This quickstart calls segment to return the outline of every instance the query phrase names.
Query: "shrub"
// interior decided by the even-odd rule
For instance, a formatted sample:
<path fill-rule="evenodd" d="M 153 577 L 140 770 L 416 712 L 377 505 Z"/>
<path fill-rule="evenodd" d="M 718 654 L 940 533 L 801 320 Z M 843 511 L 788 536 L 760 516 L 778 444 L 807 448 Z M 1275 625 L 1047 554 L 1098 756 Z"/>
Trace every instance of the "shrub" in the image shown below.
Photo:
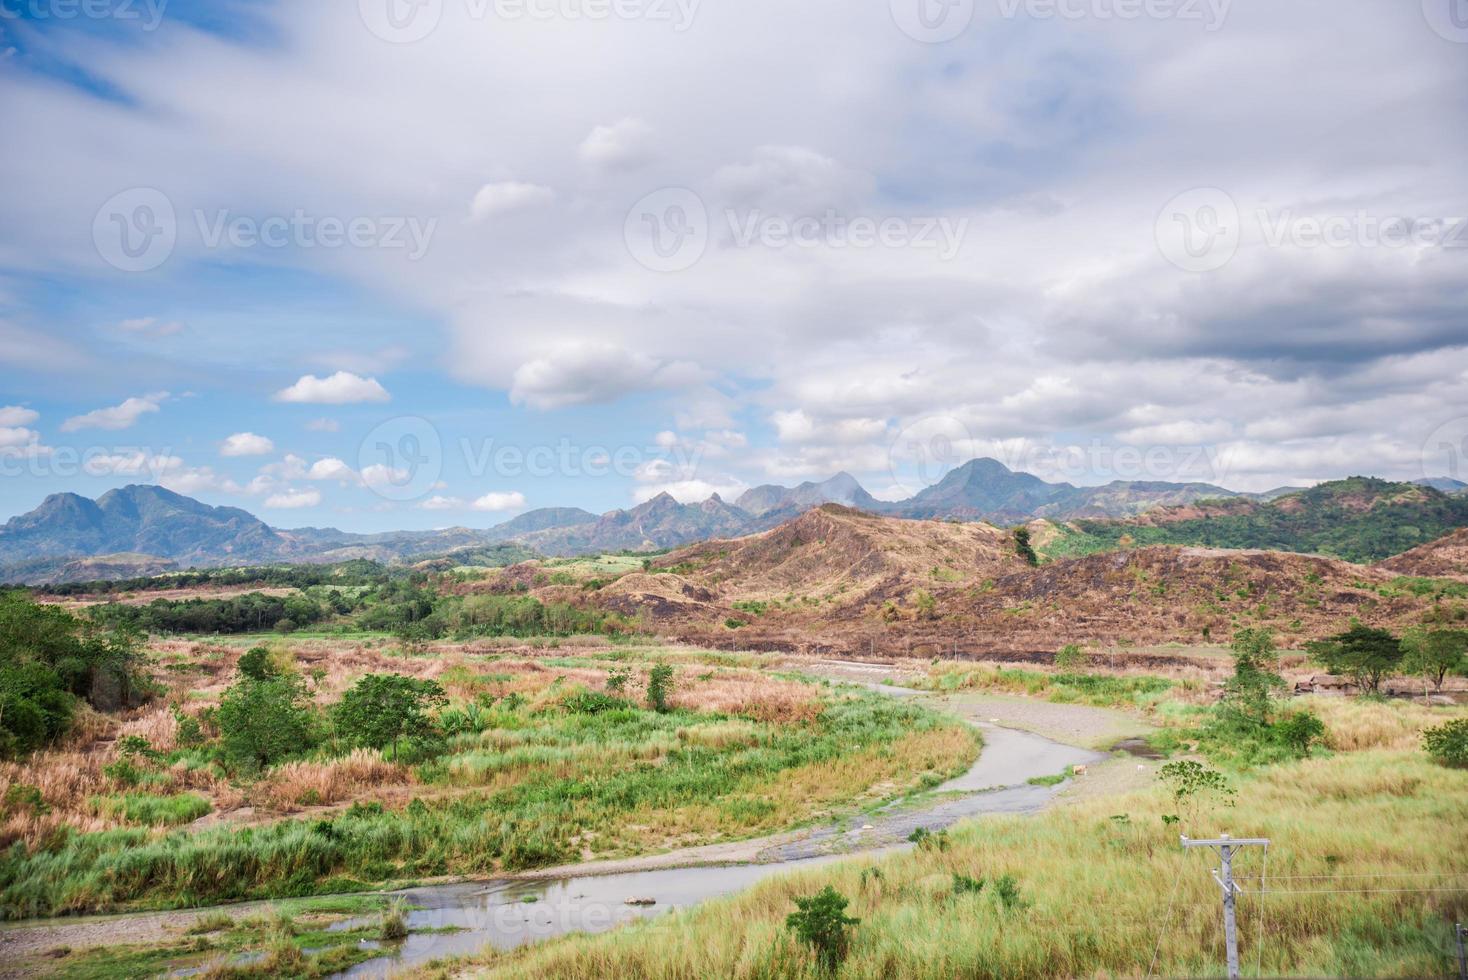
<path fill-rule="evenodd" d="M 608 671 L 605 685 L 608 693 L 619 696 L 625 688 L 631 677 L 631 671 L 627 668 L 614 668 Z"/>
<path fill-rule="evenodd" d="M 1308 757 L 1312 746 L 1324 742 L 1327 732 L 1325 725 L 1318 717 L 1306 710 L 1286 716 L 1273 726 L 1273 732 L 1280 741 L 1300 756 Z"/>
<path fill-rule="evenodd" d="M 385 942 L 397 942 L 406 939 L 409 933 L 406 911 L 406 902 L 400 897 L 395 897 L 388 905 L 384 912 L 380 932 L 380 939 Z"/>
<path fill-rule="evenodd" d="M 672 692 L 673 686 L 673 668 L 666 664 L 658 664 L 650 670 L 647 688 L 647 701 L 650 708 L 659 713 L 664 713 L 669 710 L 668 699 Z"/>
<path fill-rule="evenodd" d="M 1076 644 L 1066 644 L 1056 653 L 1054 662 L 1056 667 L 1068 671 L 1083 668 L 1089 665 L 1089 657 L 1085 652 L 1082 647 Z"/>
<path fill-rule="evenodd" d="M 1423 745 L 1428 754 L 1439 763 L 1457 768 L 1468 768 L 1468 720 L 1460 718 L 1427 730 L 1423 734 Z"/>
<path fill-rule="evenodd" d="M 1031 537 L 1029 529 L 1025 527 L 1020 527 L 1015 529 L 1013 534 L 1016 554 L 1030 565 L 1034 566 L 1039 564 L 1039 559 L 1031 543 Z"/>
<path fill-rule="evenodd" d="M 828 884 L 824 889 L 813 897 L 793 899 L 798 910 L 788 915 L 785 925 L 796 932 L 800 939 L 814 947 L 822 965 L 828 969 L 833 969 L 845 958 L 849 945 L 848 929 L 858 924 L 860 919 L 847 916 L 845 910 L 849 901 Z"/>
<path fill-rule="evenodd" d="M 582 714 L 595 714 L 606 711 L 622 709 L 630 707 L 626 700 L 601 692 L 580 690 L 566 696 L 561 703 L 570 711 Z"/>

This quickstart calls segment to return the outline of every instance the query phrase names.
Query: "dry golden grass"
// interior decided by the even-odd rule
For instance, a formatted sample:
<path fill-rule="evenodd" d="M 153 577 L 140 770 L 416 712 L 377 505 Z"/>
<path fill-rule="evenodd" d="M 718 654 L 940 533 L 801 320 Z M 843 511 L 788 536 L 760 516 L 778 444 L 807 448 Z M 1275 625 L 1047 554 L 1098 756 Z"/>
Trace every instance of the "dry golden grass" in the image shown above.
<path fill-rule="evenodd" d="M 1422 731 L 1463 714 L 1462 709 L 1449 707 L 1430 707 L 1402 700 L 1374 701 L 1323 696 L 1298 699 L 1326 724 L 1330 746 L 1340 751 L 1356 751 L 1377 748 L 1407 750 L 1420 748 Z"/>
<path fill-rule="evenodd" d="M 294 812 L 307 805 L 327 805 L 367 796 L 391 787 L 411 785 L 417 781 L 408 767 L 384 760 L 378 751 L 358 749 L 345 756 L 327 761 L 299 761 L 286 763 L 273 769 L 266 778 L 251 790 L 252 802 L 283 812 Z"/>

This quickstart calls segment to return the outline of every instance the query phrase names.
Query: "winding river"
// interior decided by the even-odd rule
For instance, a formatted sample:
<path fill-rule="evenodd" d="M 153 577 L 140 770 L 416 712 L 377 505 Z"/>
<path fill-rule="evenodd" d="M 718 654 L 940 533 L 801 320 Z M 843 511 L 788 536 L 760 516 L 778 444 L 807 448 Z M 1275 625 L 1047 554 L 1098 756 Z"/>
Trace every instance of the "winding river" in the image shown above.
<path fill-rule="evenodd" d="M 857 855 L 879 853 L 912 846 L 905 841 L 918 826 L 935 831 L 972 816 L 997 813 L 1026 814 L 1044 807 L 1061 786 L 1028 785 L 1029 778 L 1059 774 L 1074 765 L 1095 763 L 1106 756 L 1025 732 L 970 720 L 982 729 L 986 745 L 969 771 L 937 787 L 918 804 L 893 804 L 867 816 L 862 825 L 835 824 L 773 837 L 748 862 L 669 867 L 604 874 L 569 873 L 566 877 L 503 878 L 413 888 L 402 893 L 417 909 L 409 914 L 410 936 L 389 955 L 366 961 L 341 976 L 352 978 L 386 978 L 403 969 L 437 958 L 473 953 L 489 945 L 505 949 L 571 932 L 600 932 L 637 919 L 654 917 L 713 898 L 736 893 L 767 877 Z M 921 693 L 872 683 L 869 687 L 896 697 Z"/>

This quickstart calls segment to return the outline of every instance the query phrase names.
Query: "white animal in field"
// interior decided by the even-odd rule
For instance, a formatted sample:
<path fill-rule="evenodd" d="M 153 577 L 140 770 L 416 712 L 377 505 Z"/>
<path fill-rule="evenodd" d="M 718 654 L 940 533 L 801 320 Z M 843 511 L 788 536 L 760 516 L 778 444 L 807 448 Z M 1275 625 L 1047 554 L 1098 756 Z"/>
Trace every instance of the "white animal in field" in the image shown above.
<path fill-rule="evenodd" d="M 1072 774 L 1076 776 L 1084 776 L 1087 772 L 1087 765 L 1074 765 L 1072 768 Z"/>

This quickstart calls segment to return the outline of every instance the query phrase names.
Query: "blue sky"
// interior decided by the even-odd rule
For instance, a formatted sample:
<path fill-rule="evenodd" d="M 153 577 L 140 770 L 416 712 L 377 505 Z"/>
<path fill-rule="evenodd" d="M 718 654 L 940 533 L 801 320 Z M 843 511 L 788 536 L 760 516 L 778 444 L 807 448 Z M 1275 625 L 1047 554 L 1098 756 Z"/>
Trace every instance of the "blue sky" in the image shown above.
<path fill-rule="evenodd" d="M 967 457 L 987 455 L 1054 480 L 1197 479 L 1250 490 L 1364 473 L 1403 478 L 1468 471 L 1468 187 L 1462 180 L 1468 41 L 1444 0 L 1388 5 L 1265 0 L 1157 3 L 1155 16 L 1118 17 L 1113 0 L 974 0 L 915 14 L 923 0 L 869 4 L 629 0 L 630 16 L 595 18 L 573 0 L 537 1 L 534 18 L 492 0 L 334 4 L 117 0 L 90 18 L 55 0 L 2 0 L 0 13 L 0 397 L 0 513 L 24 512 L 48 493 L 150 481 L 251 510 L 277 525 L 333 525 L 357 530 L 495 523 L 532 506 L 625 507 L 666 489 L 684 501 L 851 471 L 880 497 L 905 497 Z"/>

